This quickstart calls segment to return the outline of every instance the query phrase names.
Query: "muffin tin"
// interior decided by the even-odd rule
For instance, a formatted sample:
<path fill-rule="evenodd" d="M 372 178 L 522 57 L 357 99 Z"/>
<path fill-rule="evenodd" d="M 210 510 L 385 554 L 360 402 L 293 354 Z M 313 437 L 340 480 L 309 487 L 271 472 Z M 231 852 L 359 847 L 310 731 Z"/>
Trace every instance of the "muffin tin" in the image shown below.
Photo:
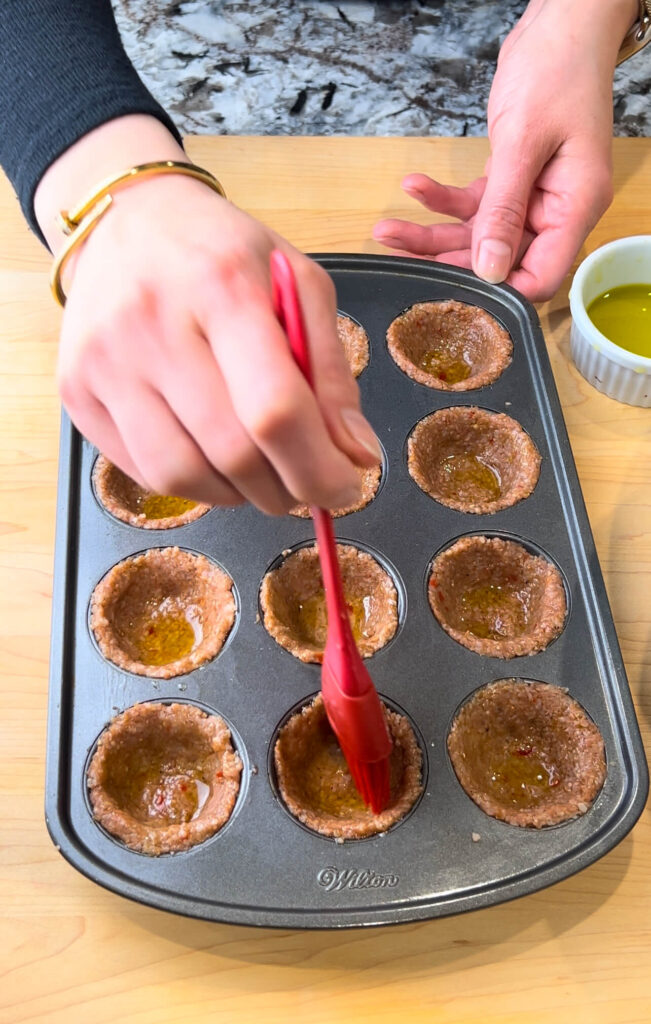
<path fill-rule="evenodd" d="M 622 839 L 642 812 L 648 785 L 647 769 L 625 673 L 540 326 L 533 308 L 511 289 L 485 284 L 466 271 L 429 262 L 377 256 L 324 255 L 316 258 L 334 277 L 340 310 L 365 326 L 371 342 L 371 361 L 359 378 L 364 408 L 387 452 L 381 488 L 368 507 L 334 521 L 338 539 L 374 551 L 395 576 L 400 598 L 400 624 L 395 639 L 366 662 L 382 697 L 410 718 L 423 747 L 425 791 L 411 814 L 383 836 L 337 843 L 296 823 L 278 799 L 270 754 L 278 726 L 319 688 L 319 666 L 299 662 L 267 635 L 257 613 L 261 578 L 282 552 L 313 539 L 311 520 L 267 518 L 251 507 L 212 510 L 192 524 L 164 531 L 140 530 L 117 521 L 98 505 L 90 481 L 96 453 L 63 416 L 61 446 L 49 704 L 46 815 L 53 841 L 72 865 L 107 888 L 155 907 L 222 922 L 297 928 L 333 928 L 403 922 L 435 917 L 498 903 L 552 884 L 595 861 Z M 244 764 L 240 793 L 230 821 L 216 836 L 186 852 L 153 858 L 130 851 L 102 830 L 91 817 L 84 774 L 97 738 L 115 713 L 146 700 L 187 701 L 223 716 Z M 447 754 L 446 737 L 456 710 L 480 685 L 508 676 L 565 685 L 599 726 L 605 741 L 608 775 L 603 789 L 587 813 L 564 824 L 539 830 L 516 828 L 485 815 L 460 788 Z M 149 547 L 172 545 L 208 555 L 232 576 L 238 598 L 236 623 L 220 655 L 190 674 L 164 681 L 130 675 L 103 659 L 88 630 L 88 607 L 93 587 L 118 560 Z M 427 601 L 428 570 L 435 553 L 469 532 L 509 537 L 542 551 L 560 567 L 568 593 L 569 612 L 562 634 L 540 653 L 507 661 L 478 655 L 453 641 L 436 622 Z M 407 471 L 407 437 L 421 417 L 450 405 L 477 405 L 513 416 L 532 438 L 542 457 L 540 480 L 528 499 L 492 515 L 471 515 L 442 506 L 422 492 Z M 389 357 L 385 337 L 390 321 L 415 302 L 453 298 L 482 307 L 494 315 L 514 339 L 513 361 L 491 386 L 458 394 L 434 390 L 410 380 Z"/>

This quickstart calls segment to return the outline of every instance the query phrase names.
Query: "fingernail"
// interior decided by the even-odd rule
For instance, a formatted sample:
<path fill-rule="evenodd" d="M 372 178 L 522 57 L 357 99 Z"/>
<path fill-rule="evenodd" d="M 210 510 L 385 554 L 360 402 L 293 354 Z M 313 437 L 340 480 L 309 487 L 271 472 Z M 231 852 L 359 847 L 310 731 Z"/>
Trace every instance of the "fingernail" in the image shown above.
<path fill-rule="evenodd" d="M 345 409 L 341 411 L 342 419 L 348 431 L 354 439 L 375 457 L 380 460 L 382 456 L 382 451 L 378 440 L 372 428 L 361 412 L 355 409 Z"/>
<path fill-rule="evenodd" d="M 395 247 L 400 247 L 400 240 L 393 236 L 379 232 L 374 232 L 373 236 L 374 240 L 379 242 L 385 245 Z"/>
<path fill-rule="evenodd" d="M 482 241 L 479 247 L 475 271 L 478 276 L 489 283 L 499 283 L 505 280 L 511 268 L 512 256 L 512 250 L 508 244 L 500 240 L 488 239 Z"/>

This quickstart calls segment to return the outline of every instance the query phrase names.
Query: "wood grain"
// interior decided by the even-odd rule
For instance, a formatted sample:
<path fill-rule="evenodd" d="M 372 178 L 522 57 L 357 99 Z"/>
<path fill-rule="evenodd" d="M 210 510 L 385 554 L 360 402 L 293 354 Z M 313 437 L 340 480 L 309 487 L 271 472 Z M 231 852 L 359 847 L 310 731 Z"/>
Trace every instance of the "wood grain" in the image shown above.
<path fill-rule="evenodd" d="M 0 674 L 3 680 L 0 725 L 0 946 L 4 979 L 0 993 L 0 1022 L 39 1024 L 114 1024 L 286 1023 L 287 1017 L 317 1023 L 389 1024 L 397 1019 L 440 1024 L 646 1024 L 651 1018 L 651 828 L 648 808 L 632 834 L 597 864 L 564 883 L 513 903 L 459 917 L 392 929 L 335 933 L 282 932 L 210 925 L 146 909 L 101 890 L 67 865 L 51 845 L 42 819 L 45 724 L 58 424 L 54 371 L 59 317 L 47 290 L 48 257 L 24 227 L 8 184 L 0 184 Z M 460 184 L 481 172 L 487 143 L 476 139 L 258 139 L 205 137 L 189 140 L 191 157 L 216 172 L 234 200 L 308 251 L 379 251 L 370 238 L 373 221 L 387 215 L 429 218 L 399 192 L 400 176 L 415 169 Z M 617 404 L 593 391 L 568 362 L 569 322 L 566 283 L 540 311 L 647 750 L 651 716 L 651 421 L 648 411 Z M 620 235 L 651 232 L 651 140 L 615 140 L 616 199 L 588 241 L 584 251 Z"/>

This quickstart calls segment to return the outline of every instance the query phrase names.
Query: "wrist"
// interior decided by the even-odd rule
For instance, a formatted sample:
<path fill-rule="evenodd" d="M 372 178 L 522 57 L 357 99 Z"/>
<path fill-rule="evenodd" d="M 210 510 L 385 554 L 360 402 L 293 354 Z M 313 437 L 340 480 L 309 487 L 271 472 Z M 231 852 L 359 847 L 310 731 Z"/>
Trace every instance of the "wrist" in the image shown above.
<path fill-rule="evenodd" d="M 74 206 L 104 178 L 125 170 L 134 165 L 156 160 L 188 161 L 184 151 L 164 125 L 153 116 L 136 114 L 118 118 L 101 125 L 81 138 L 50 165 L 37 187 L 34 200 L 34 210 L 41 229 L 52 251 L 56 254 L 66 240 L 55 222 L 60 211 Z M 139 183 L 135 182 L 130 188 L 137 188 Z"/>
<path fill-rule="evenodd" d="M 595 23 L 606 23 L 620 28 L 624 35 L 639 16 L 639 5 L 638 0 L 610 0 L 606 3 L 602 0 L 530 0 L 524 15 L 537 14 L 544 10 L 555 9 L 564 16 L 581 22 L 585 29 Z"/>
<path fill-rule="evenodd" d="M 524 29 L 540 17 L 552 19 L 555 30 L 567 36 L 574 36 L 578 45 L 592 49 L 596 55 L 604 55 L 614 67 L 619 48 L 626 34 L 639 17 L 639 0 L 565 0 L 530 0 L 520 23 Z"/>
<path fill-rule="evenodd" d="M 169 211 L 170 184 L 173 209 L 178 199 L 179 179 L 184 179 L 190 202 L 195 201 L 197 185 L 204 198 L 206 187 L 218 195 L 220 200 L 225 201 L 225 194 L 220 182 L 207 170 L 184 160 L 155 160 L 132 166 L 104 179 L 72 209 L 62 210 L 56 220 L 66 239 L 55 254 L 50 277 L 50 284 L 55 300 L 63 307 L 66 303 L 67 286 L 64 282 L 64 274 L 69 275 L 77 262 L 81 249 L 103 237 L 103 218 L 108 212 L 108 239 L 124 238 L 125 223 L 128 234 L 130 220 L 134 215 L 151 230 L 151 226 L 159 223 L 161 211 Z M 144 190 L 134 187 L 147 182 L 149 187 Z M 156 197 L 152 209 L 151 197 Z"/>

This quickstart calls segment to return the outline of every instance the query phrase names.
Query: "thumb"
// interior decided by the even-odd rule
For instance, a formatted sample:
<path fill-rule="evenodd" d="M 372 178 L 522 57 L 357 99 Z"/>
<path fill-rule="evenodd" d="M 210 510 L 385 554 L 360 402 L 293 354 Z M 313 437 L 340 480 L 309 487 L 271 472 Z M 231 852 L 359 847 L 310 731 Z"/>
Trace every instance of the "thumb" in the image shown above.
<path fill-rule="evenodd" d="M 519 139 L 515 144 L 507 139 L 495 144 L 490 160 L 485 190 L 473 223 L 472 240 L 472 267 L 477 276 L 490 283 L 500 283 L 506 279 L 516 259 L 522 239 L 531 194 L 537 179 L 546 161 L 546 155 L 542 150 L 531 147 L 525 148 Z"/>

